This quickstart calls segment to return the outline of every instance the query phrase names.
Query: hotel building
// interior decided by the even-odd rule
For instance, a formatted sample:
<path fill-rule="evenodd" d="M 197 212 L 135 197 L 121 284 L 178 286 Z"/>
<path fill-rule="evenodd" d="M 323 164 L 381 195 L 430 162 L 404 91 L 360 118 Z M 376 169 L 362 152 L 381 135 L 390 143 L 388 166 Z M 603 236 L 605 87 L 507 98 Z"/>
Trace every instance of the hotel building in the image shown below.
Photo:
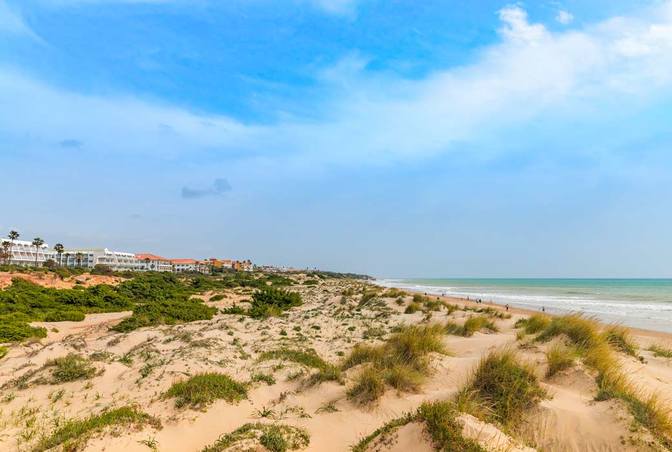
<path fill-rule="evenodd" d="M 55 254 L 53 258 L 58 265 L 66 267 L 76 267 L 93 269 L 96 265 L 104 265 L 115 271 L 136 271 L 142 269 L 134 253 L 115 251 L 105 248 L 103 249 L 67 249 L 61 255 Z"/>
<path fill-rule="evenodd" d="M 155 255 L 147 253 L 141 253 L 135 255 L 140 265 L 139 270 L 144 271 L 171 272 L 173 271 L 173 267 L 171 263 L 170 259 Z"/>
<path fill-rule="evenodd" d="M 54 254 L 46 243 L 37 248 L 29 241 L 14 240 L 11 249 L 11 256 L 9 256 L 9 264 L 25 266 L 42 266 L 48 260 L 54 260 Z M 4 238 L 0 238 L 0 244 L 3 242 L 7 242 L 11 243 L 11 240 Z"/>

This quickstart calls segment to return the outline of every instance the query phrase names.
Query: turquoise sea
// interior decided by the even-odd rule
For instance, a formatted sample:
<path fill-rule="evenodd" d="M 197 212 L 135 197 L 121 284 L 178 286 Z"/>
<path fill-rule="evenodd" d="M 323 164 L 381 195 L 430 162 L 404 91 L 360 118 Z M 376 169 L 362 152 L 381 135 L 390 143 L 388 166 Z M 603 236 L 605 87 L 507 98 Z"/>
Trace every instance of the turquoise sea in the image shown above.
<path fill-rule="evenodd" d="M 385 279 L 377 281 L 382 285 L 416 290 L 433 294 L 442 294 L 451 296 L 475 298 L 528 309 L 541 310 L 543 306 L 547 312 L 556 313 L 581 312 L 607 322 L 615 322 L 634 327 L 668 332 L 672 332 L 672 279 Z"/>

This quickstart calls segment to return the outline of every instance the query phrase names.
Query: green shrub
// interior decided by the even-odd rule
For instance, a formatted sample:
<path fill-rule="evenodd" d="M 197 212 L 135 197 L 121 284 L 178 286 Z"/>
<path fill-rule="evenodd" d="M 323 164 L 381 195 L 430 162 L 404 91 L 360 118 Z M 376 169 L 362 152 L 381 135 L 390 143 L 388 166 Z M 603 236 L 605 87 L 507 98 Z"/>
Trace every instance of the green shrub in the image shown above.
<path fill-rule="evenodd" d="M 163 398 L 175 398 L 177 408 L 188 406 L 198 409 L 202 409 L 218 399 L 223 399 L 229 402 L 234 402 L 247 398 L 247 390 L 245 386 L 224 374 L 216 373 L 202 373 L 194 376 L 185 381 L 183 381 L 173 384 L 163 396 Z"/>
<path fill-rule="evenodd" d="M 209 301 L 214 302 L 223 300 L 226 297 L 222 294 L 218 294 L 213 296 L 209 299 Z"/>
<path fill-rule="evenodd" d="M 33 452 L 41 452 L 49 450 L 63 444 L 63 450 L 75 450 L 75 447 L 68 447 L 69 444 L 76 443 L 81 447 L 82 443 L 93 434 L 101 431 L 108 426 L 117 425 L 132 425 L 138 427 L 148 424 L 152 425 L 157 428 L 160 427 L 160 422 L 147 414 L 138 410 L 133 407 L 127 406 L 103 412 L 98 415 L 87 418 L 83 420 L 76 420 L 68 421 L 49 435 L 40 440 L 33 448 Z"/>
<path fill-rule="evenodd" d="M 589 349 L 594 347 L 602 341 L 595 321 L 580 314 L 571 314 L 553 318 L 537 338 L 541 342 L 562 334 L 566 335 L 577 347 L 584 349 Z"/>
<path fill-rule="evenodd" d="M 0 347 L 0 359 L 1 359 L 8 354 L 9 350 L 7 347 L 1 346 Z"/>
<path fill-rule="evenodd" d="M 252 375 L 251 379 L 249 380 L 252 382 L 265 382 L 268 386 L 272 385 L 276 383 L 276 381 L 273 375 L 257 373 L 257 374 Z"/>
<path fill-rule="evenodd" d="M 477 442 L 466 438 L 462 435 L 462 425 L 456 419 L 459 415 L 454 405 L 449 402 L 425 402 L 420 407 L 418 411 L 418 419 L 424 422 L 427 430 L 431 437 L 435 450 L 448 451 L 475 452 L 486 452 Z"/>
<path fill-rule="evenodd" d="M 199 301 L 187 299 L 173 299 L 171 300 L 160 300 L 137 306 L 133 311 L 133 315 L 116 325 L 111 329 L 121 332 L 128 332 L 143 327 L 165 324 L 169 325 L 200 320 L 210 320 L 217 311 L 217 309 L 206 305 Z"/>
<path fill-rule="evenodd" d="M 13 321 L 6 317 L 4 318 L 0 315 L 0 343 L 17 342 L 32 338 L 43 338 L 47 336 L 47 329 L 40 327 L 32 327 L 23 321 Z"/>
<path fill-rule="evenodd" d="M 91 378 L 96 375 L 96 368 L 84 357 L 74 354 L 68 354 L 68 355 L 45 362 L 45 367 L 53 367 L 52 374 L 52 383 L 55 384 L 62 383 Z"/>
<path fill-rule="evenodd" d="M 248 314 L 252 317 L 257 319 L 272 316 L 278 316 L 284 311 L 293 307 L 299 306 L 303 303 L 300 294 L 280 289 L 272 288 L 265 288 L 255 292 L 252 296 L 252 302 Z"/>
<path fill-rule="evenodd" d="M 303 429 L 291 426 L 279 424 L 248 423 L 242 426 L 230 433 L 223 435 L 213 444 L 203 449 L 202 452 L 221 452 L 235 448 L 239 443 L 243 443 L 247 444 L 251 441 L 257 441 L 268 450 L 272 452 L 283 452 L 293 450 L 303 449 L 307 447 L 310 441 L 308 433 Z M 253 450 L 247 446 L 244 450 Z"/>

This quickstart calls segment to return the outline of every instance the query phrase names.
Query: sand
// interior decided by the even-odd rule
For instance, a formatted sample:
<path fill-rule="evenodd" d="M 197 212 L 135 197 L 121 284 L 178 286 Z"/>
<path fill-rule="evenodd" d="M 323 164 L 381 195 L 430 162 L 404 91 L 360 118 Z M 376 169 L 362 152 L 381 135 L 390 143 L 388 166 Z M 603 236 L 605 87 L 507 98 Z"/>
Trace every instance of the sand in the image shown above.
<path fill-rule="evenodd" d="M 218 314 L 212 320 L 142 329 L 125 335 L 108 329 L 130 313 L 94 314 L 82 322 L 39 323 L 50 331 L 42 341 L 11 346 L 8 356 L 0 360 L 0 450 L 31 450 L 36 441 L 66 419 L 83 418 L 107 408 L 133 404 L 161 420 L 162 428 L 108 430 L 94 435 L 80 446 L 86 451 L 149 451 L 152 444 L 161 452 L 199 451 L 222 435 L 250 422 L 280 423 L 304 428 L 310 436 L 309 451 L 347 451 L 362 438 L 391 420 L 416 410 L 423 402 L 450 399 L 464 386 L 481 359 L 491 351 L 506 347 L 516 349 L 521 359 L 534 365 L 545 389 L 551 395 L 521 421 L 520 432 L 515 439 L 495 426 L 465 414 L 459 418 L 464 434 L 492 451 L 597 451 L 648 450 L 649 434 L 633 426 L 631 414 L 617 401 L 596 402 L 594 373 L 580 364 L 549 379 L 545 378 L 544 351 L 549 344 L 529 344 L 522 348 L 516 338 L 515 322 L 530 312 L 511 308 L 511 319 L 496 320 L 499 333 L 476 332 L 472 337 L 445 336 L 444 341 L 451 355 L 432 355 L 432 374 L 417 393 L 399 393 L 389 389 L 375 405 L 361 406 L 347 399 L 346 392 L 357 369 L 346 371 L 344 385 L 332 381 L 309 387 L 304 377 L 293 378 L 298 371 L 311 372 L 296 363 L 257 360 L 261 352 L 285 346 L 290 348 L 311 347 L 328 362 L 336 363 L 358 342 L 380 343 L 396 325 L 425 322 L 425 313 L 405 314 L 394 298 L 377 298 L 358 310 L 359 295 L 341 295 L 348 290 L 361 288 L 363 282 L 329 279 L 315 287 L 299 285 L 292 288 L 302 294 L 305 304 L 288 312 L 286 317 L 257 321 L 237 316 Z M 160 397 L 174 382 L 203 371 L 220 371 L 242 382 L 259 373 L 274 375 L 276 384 L 255 383 L 250 387 L 248 399 L 234 404 L 219 400 L 203 411 L 176 407 L 173 400 Z M 671 335 L 637 330 L 635 334 L 643 361 L 624 355 L 618 355 L 624 370 L 648 393 L 658 392 L 663 400 L 672 400 L 672 361 L 645 350 L 651 343 L 672 346 Z M 61 384 L 40 384 L 40 378 L 49 377 L 49 368 L 41 368 L 48 360 L 72 353 L 96 359 L 97 375 L 91 379 Z M 423 424 L 412 422 L 371 443 L 368 451 L 427 451 L 434 449 Z M 237 289 L 201 295 L 205 303 L 222 308 L 247 300 L 250 291 Z M 431 313 L 431 322 L 463 322 L 473 313 L 459 310 L 449 315 L 444 310 Z M 32 371 L 26 388 L 16 387 L 13 380 Z M 464 306 L 477 306 L 464 300 L 444 298 L 449 302 Z M 219 301 L 208 301 L 220 292 L 227 297 Z"/>

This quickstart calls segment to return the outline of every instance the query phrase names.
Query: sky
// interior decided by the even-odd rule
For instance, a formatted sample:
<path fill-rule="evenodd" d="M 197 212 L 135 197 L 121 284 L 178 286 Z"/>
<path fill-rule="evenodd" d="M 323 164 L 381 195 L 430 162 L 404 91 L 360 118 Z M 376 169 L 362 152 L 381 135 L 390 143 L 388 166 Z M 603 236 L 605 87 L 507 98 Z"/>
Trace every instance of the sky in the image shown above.
<path fill-rule="evenodd" d="M 442 0 L 0 0 L 0 231 L 18 230 L 26 240 L 37 236 L 72 247 L 99 247 L 169 256 L 249 258 L 258 263 L 365 273 L 380 277 L 672 277 L 672 0 L 538 0 L 533 2 Z"/>

